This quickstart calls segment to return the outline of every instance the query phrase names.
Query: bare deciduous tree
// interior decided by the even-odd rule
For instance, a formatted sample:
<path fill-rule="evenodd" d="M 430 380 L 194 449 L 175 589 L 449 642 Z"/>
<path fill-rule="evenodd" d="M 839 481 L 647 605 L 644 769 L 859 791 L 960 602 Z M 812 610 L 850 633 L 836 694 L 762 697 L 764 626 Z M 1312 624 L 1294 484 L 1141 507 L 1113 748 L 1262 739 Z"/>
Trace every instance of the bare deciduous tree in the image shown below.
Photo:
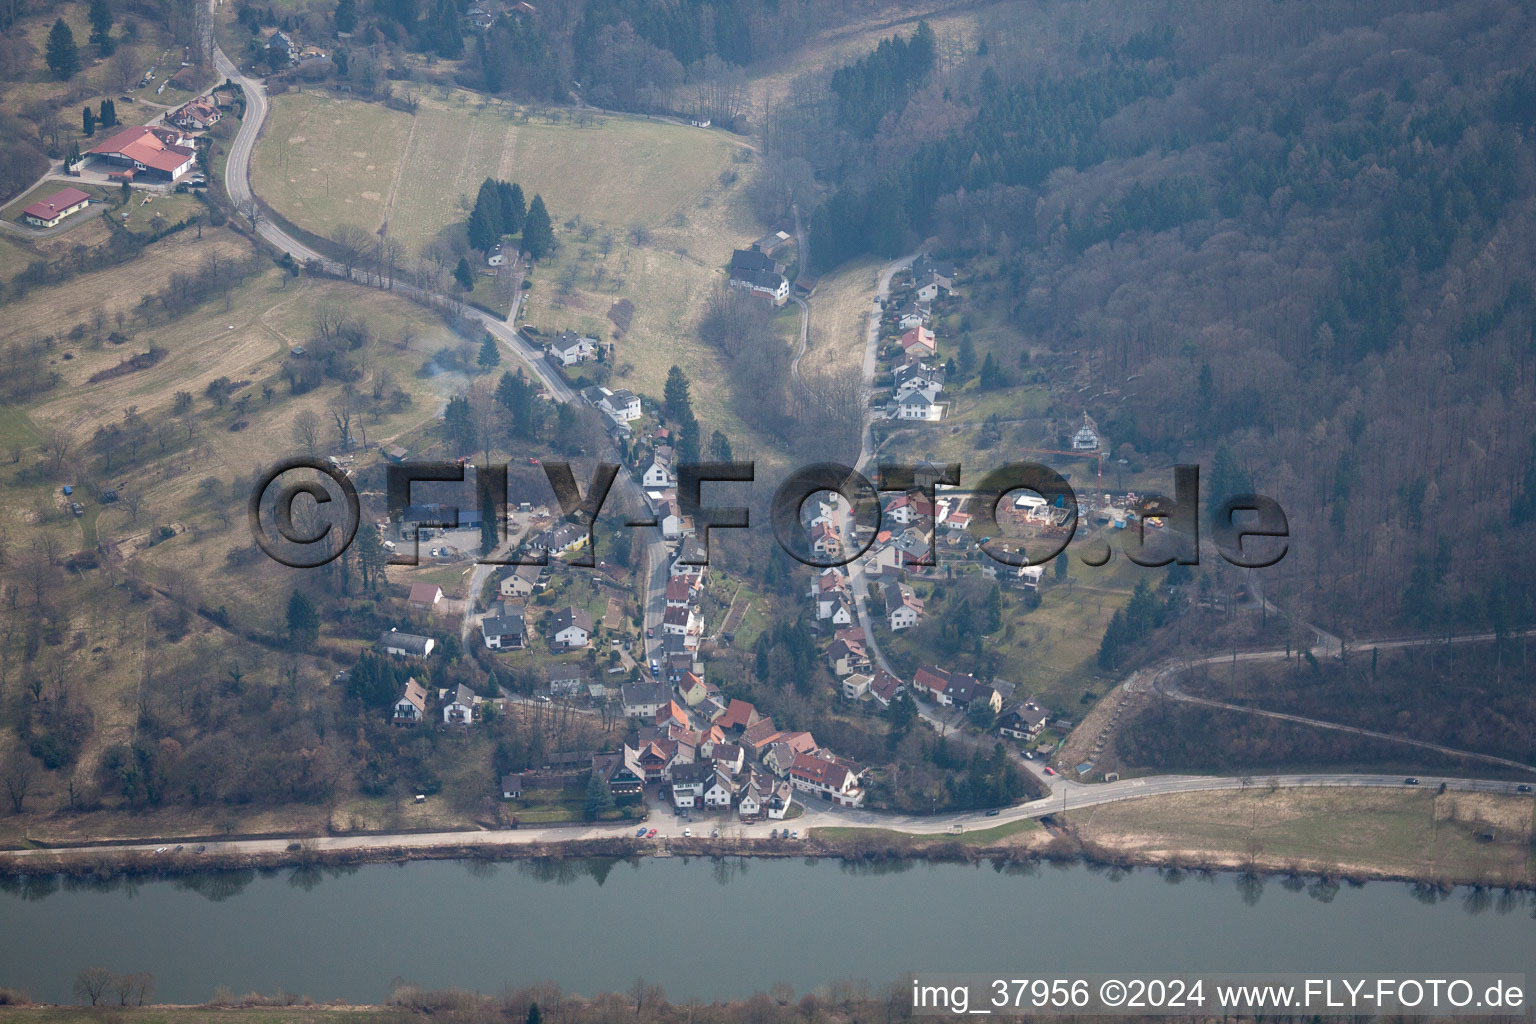
<path fill-rule="evenodd" d="M 76 976 L 73 987 L 75 996 L 83 1001 L 88 1001 L 91 1006 L 96 1006 L 114 980 L 112 972 L 102 967 L 87 967 L 81 969 Z"/>
<path fill-rule="evenodd" d="M 310 455 L 314 455 L 318 448 L 320 432 L 320 419 L 317 413 L 309 409 L 303 409 L 295 417 L 292 428 L 292 434 L 294 441 Z"/>

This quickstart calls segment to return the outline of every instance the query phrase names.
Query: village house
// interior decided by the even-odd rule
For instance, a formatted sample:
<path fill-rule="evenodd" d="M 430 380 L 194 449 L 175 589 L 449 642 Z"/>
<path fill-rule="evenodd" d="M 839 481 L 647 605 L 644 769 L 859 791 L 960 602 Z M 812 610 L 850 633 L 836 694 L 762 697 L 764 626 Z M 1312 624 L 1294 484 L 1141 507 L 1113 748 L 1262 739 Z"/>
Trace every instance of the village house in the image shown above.
<path fill-rule="evenodd" d="M 944 290 L 951 290 L 956 272 L 956 265 L 951 261 L 937 260 L 925 254 L 914 260 L 911 269 L 914 281 L 931 280 Z"/>
<path fill-rule="evenodd" d="M 412 584 L 407 601 L 414 607 L 423 610 L 429 610 L 434 607 L 442 600 L 443 594 L 440 585 L 422 582 Z"/>
<path fill-rule="evenodd" d="M 840 677 L 845 676 L 869 666 L 870 661 L 865 644 L 858 640 L 838 638 L 827 647 L 827 656 L 834 674 Z"/>
<path fill-rule="evenodd" d="M 23 210 L 23 219 L 32 226 L 42 228 L 54 227 L 67 217 L 88 207 L 91 200 L 88 194 L 76 188 L 68 187 L 30 205 Z"/>
<path fill-rule="evenodd" d="M 740 734 L 763 718 L 753 704 L 739 699 L 731 699 L 726 710 L 714 723 L 728 733 Z"/>
<path fill-rule="evenodd" d="M 523 609 L 509 607 L 501 602 L 495 602 L 481 619 L 481 632 L 486 647 L 493 650 L 512 649 L 522 649 L 526 644 L 526 617 Z"/>
<path fill-rule="evenodd" d="M 608 392 L 605 388 L 606 395 L 598 406 L 613 418 L 627 422 L 639 419 L 642 415 L 641 401 L 638 395 L 626 389 Z"/>
<path fill-rule="evenodd" d="M 443 705 L 443 721 L 447 724 L 468 725 L 472 723 L 474 708 L 478 701 L 476 695 L 465 685 L 459 684 L 453 694 L 452 698 Z"/>
<path fill-rule="evenodd" d="M 718 767 L 733 775 L 740 774 L 745 764 L 745 757 L 744 750 L 740 745 L 722 742 L 710 742 L 709 756 Z"/>
<path fill-rule="evenodd" d="M 682 607 L 669 607 L 665 609 L 663 621 L 663 630 L 667 633 L 688 637 L 697 637 L 699 626 L 694 610 L 690 605 Z"/>
<path fill-rule="evenodd" d="M 1049 713 L 1031 699 L 1008 708 L 1002 713 L 998 721 L 998 732 L 1003 735 L 1026 741 L 1036 739 L 1044 729 Z"/>
<path fill-rule="evenodd" d="M 531 552 L 543 551 L 552 556 L 561 557 L 575 552 L 586 546 L 590 538 L 588 531 L 572 523 L 564 523 L 559 526 L 540 534 L 529 541 L 527 546 Z"/>
<path fill-rule="evenodd" d="M 166 121 L 176 127 L 189 131 L 204 131 L 216 124 L 222 119 L 222 112 L 209 98 L 199 98 L 190 101 L 166 116 Z"/>
<path fill-rule="evenodd" d="M 918 668 L 914 674 L 912 684 L 915 694 L 941 705 L 946 705 L 952 702 L 945 696 L 949 681 L 949 672 L 936 666 L 925 665 Z"/>
<path fill-rule="evenodd" d="M 859 807 L 863 805 L 864 793 L 858 782 L 862 769 L 843 760 L 831 760 L 812 754 L 801 754 L 796 756 L 789 769 L 790 784 L 796 789 L 844 807 Z"/>
<path fill-rule="evenodd" d="M 574 332 L 567 329 L 562 331 L 551 341 L 548 351 L 549 357 L 560 366 L 567 367 L 580 364 L 596 354 L 597 344 L 595 339 L 578 335 Z"/>
<path fill-rule="evenodd" d="M 689 671 L 682 674 L 677 686 L 679 694 L 689 707 L 695 707 L 702 703 L 709 691 L 701 678 L 693 672 Z"/>
<path fill-rule="evenodd" d="M 706 788 L 713 784 L 716 770 L 711 762 L 703 761 L 690 763 L 675 765 L 671 772 L 671 788 L 674 805 L 680 808 L 692 808 L 698 806 L 704 795 Z"/>
<path fill-rule="evenodd" d="M 413 678 L 408 678 L 403 695 L 393 705 L 392 722 L 396 725 L 415 725 L 424 719 L 427 695 L 424 687 Z"/>
<path fill-rule="evenodd" d="M 592 756 L 592 771 L 607 784 L 611 794 L 616 797 L 641 794 L 644 780 L 625 763 L 624 755 L 620 753 L 600 753 Z"/>
<path fill-rule="evenodd" d="M 895 312 L 894 319 L 898 329 L 904 331 L 915 327 L 926 326 L 931 320 L 931 307 L 923 303 L 910 301 Z"/>
<path fill-rule="evenodd" d="M 936 422 L 943 418 L 944 405 L 938 400 L 942 393 L 940 389 L 930 385 L 907 390 L 888 407 L 888 414 L 890 418 L 907 421 Z"/>
<path fill-rule="evenodd" d="M 689 728 L 689 719 L 682 707 L 669 697 L 656 712 L 654 718 L 654 723 L 660 730 L 669 731 L 674 724 L 684 730 Z"/>
<path fill-rule="evenodd" d="M 728 808 L 736 795 L 737 787 L 734 779 L 721 767 L 711 764 L 710 778 L 703 792 L 704 806 L 712 808 Z"/>
<path fill-rule="evenodd" d="M 941 367 L 932 366 L 920 358 L 912 358 L 901 363 L 894 367 L 892 372 L 893 396 L 898 399 L 913 390 L 930 387 L 942 391 L 947 379 L 947 372 Z"/>
<path fill-rule="evenodd" d="M 393 628 L 381 635 L 377 645 L 387 653 L 400 657 L 428 658 L 437 644 L 433 638 L 397 632 L 399 630 Z"/>
<path fill-rule="evenodd" d="M 673 468 L 673 450 L 670 446 L 658 445 L 652 455 L 652 461 L 643 473 L 642 482 L 647 489 L 664 489 L 676 486 L 677 481 Z"/>
<path fill-rule="evenodd" d="M 930 358 L 936 354 L 936 340 L 934 332 L 923 326 L 917 326 L 902 333 L 899 337 L 898 342 L 906 356 L 916 355 L 921 358 Z"/>
<path fill-rule="evenodd" d="M 899 631 L 917 625 L 920 620 L 924 602 L 917 598 L 911 586 L 898 582 L 890 582 L 885 585 L 882 592 L 889 628 L 893 631 Z"/>
<path fill-rule="evenodd" d="M 665 588 L 665 605 L 666 609 L 681 608 L 689 608 L 693 603 L 693 588 L 688 578 L 679 576 L 670 576 L 667 581 Z"/>
<path fill-rule="evenodd" d="M 503 245 L 498 242 L 493 245 L 486 253 L 486 262 L 489 267 L 500 267 L 506 264 L 507 260 L 506 253 Z"/>
<path fill-rule="evenodd" d="M 542 587 L 538 584 L 544 568 L 536 565 L 518 565 L 505 577 L 500 581 L 499 592 L 503 598 L 526 598 Z"/>
<path fill-rule="evenodd" d="M 594 630 L 592 615 L 583 608 L 567 607 L 555 613 L 551 620 L 550 629 L 551 645 L 558 648 L 573 649 L 587 646 Z"/>
<path fill-rule="evenodd" d="M 625 683 L 621 688 L 621 703 L 625 716 L 653 719 L 661 708 L 671 700 L 669 690 L 664 684 L 656 682 Z"/>
<path fill-rule="evenodd" d="M 502 795 L 504 800 L 513 800 L 521 798 L 524 780 L 521 773 L 502 775 L 501 779 Z"/>

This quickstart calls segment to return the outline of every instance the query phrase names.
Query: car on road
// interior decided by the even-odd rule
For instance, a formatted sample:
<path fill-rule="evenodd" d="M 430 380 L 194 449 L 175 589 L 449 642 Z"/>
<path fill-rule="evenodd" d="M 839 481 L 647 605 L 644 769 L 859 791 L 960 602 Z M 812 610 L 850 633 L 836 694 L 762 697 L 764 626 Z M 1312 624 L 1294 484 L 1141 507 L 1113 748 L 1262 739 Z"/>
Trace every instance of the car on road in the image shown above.
<path fill-rule="evenodd" d="M 649 626 L 646 630 L 646 637 L 651 640 L 655 635 L 654 628 L 649 628 Z"/>
<path fill-rule="evenodd" d="M 636 833 L 636 837 L 642 837 L 642 838 L 646 836 L 647 830 L 645 827 L 640 827 Z"/>
<path fill-rule="evenodd" d="M 1058 773 L 1050 766 L 1046 766 L 1043 770 L 1045 774 L 1049 776 L 1053 776 Z"/>
<path fill-rule="evenodd" d="M 180 845 L 175 846 L 173 852 L 181 852 L 184 848 L 184 846 L 179 844 Z"/>
<path fill-rule="evenodd" d="M 645 838 L 655 838 L 657 835 L 657 830 L 653 828 L 648 830 Z"/>
<path fill-rule="evenodd" d="M 653 676 L 660 676 L 659 662 L 655 659 L 650 659 L 650 670 Z"/>
<path fill-rule="evenodd" d="M 717 838 L 720 836 L 720 831 L 718 828 L 714 828 L 711 833 L 712 837 Z"/>
<path fill-rule="evenodd" d="M 1406 777 L 1403 781 L 1403 785 L 1415 786 L 1420 784 L 1420 780 L 1415 777 Z"/>
<path fill-rule="evenodd" d="M 535 696 L 535 701 L 543 703 L 551 703 L 551 696 L 540 694 Z"/>
<path fill-rule="evenodd" d="M 1527 784 L 1518 784 L 1515 790 L 1519 793 L 1532 793 L 1532 786 Z"/>
<path fill-rule="evenodd" d="M 161 854 L 167 851 L 167 847 L 162 846 L 158 848 L 153 851 L 155 855 Z"/>
<path fill-rule="evenodd" d="M 203 854 L 206 850 L 206 846 L 207 845 L 203 844 L 196 847 L 193 852 L 197 854 Z"/>
<path fill-rule="evenodd" d="M 985 815 L 987 817 L 995 817 L 1000 815 L 1000 809 L 993 809 L 987 811 Z"/>

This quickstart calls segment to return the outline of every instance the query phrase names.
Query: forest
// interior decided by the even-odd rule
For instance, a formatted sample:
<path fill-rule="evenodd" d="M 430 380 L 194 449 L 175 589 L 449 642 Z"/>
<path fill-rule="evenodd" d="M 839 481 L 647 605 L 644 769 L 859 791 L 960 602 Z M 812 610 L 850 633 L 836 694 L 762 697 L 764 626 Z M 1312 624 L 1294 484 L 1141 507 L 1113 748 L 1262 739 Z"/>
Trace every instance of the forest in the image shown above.
<path fill-rule="evenodd" d="M 1170 24 L 1146 10 L 1119 12 L 1095 30 L 1055 9 L 989 11 L 974 45 L 940 38 L 938 60 L 903 64 L 904 85 L 867 100 L 871 117 L 898 92 L 910 95 L 903 108 L 885 110 L 870 141 L 835 85 L 868 69 L 877 57 L 800 78 L 766 118 L 767 174 L 784 183 L 809 174 L 821 196 L 811 221 L 811 264 L 825 269 L 864 252 L 893 257 L 935 234 L 944 253 L 975 262 L 967 309 L 974 320 L 1008 325 L 987 354 L 1004 368 L 1054 356 L 1118 450 L 1157 465 L 1202 464 L 1206 506 L 1249 486 L 1284 503 L 1292 531 L 1291 555 L 1264 578 L 1269 599 L 1328 628 L 1358 635 L 1383 625 L 1461 629 L 1531 621 L 1536 595 L 1529 583 L 1536 547 L 1517 540 L 1536 507 L 1536 307 L 1530 262 L 1522 258 L 1536 212 L 1536 156 L 1529 137 L 1536 95 L 1531 11 L 1513 2 L 1277 6 L 1256 11 L 1198 3 Z"/>

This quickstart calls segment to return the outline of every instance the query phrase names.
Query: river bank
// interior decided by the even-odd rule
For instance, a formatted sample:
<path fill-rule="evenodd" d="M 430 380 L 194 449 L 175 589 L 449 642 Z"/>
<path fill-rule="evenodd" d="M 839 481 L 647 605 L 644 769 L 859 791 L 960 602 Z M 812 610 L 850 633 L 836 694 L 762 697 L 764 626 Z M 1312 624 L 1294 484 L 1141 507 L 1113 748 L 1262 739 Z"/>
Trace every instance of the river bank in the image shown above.
<path fill-rule="evenodd" d="M 501 861 L 782 858 L 831 859 L 857 865 L 902 862 L 1019 864 L 1044 861 L 1121 869 L 1144 867 L 1176 872 L 1237 872 L 1257 877 L 1308 878 L 1348 882 L 1401 881 L 1443 890 L 1458 885 L 1520 889 L 1533 888 L 1532 799 L 1479 794 L 1400 793 L 1389 791 L 1292 790 L 1167 795 L 1105 805 L 1036 820 L 1024 819 L 953 833 L 913 834 L 875 827 L 809 826 L 795 840 L 727 835 L 719 837 L 551 836 L 557 830 L 406 834 L 312 838 L 266 837 L 203 843 L 192 837 L 153 848 L 106 845 L 49 852 L 45 849 L 0 852 L 0 877 L 33 878 L 52 875 L 75 879 L 170 878 L 212 871 L 399 864 L 421 860 Z"/>

